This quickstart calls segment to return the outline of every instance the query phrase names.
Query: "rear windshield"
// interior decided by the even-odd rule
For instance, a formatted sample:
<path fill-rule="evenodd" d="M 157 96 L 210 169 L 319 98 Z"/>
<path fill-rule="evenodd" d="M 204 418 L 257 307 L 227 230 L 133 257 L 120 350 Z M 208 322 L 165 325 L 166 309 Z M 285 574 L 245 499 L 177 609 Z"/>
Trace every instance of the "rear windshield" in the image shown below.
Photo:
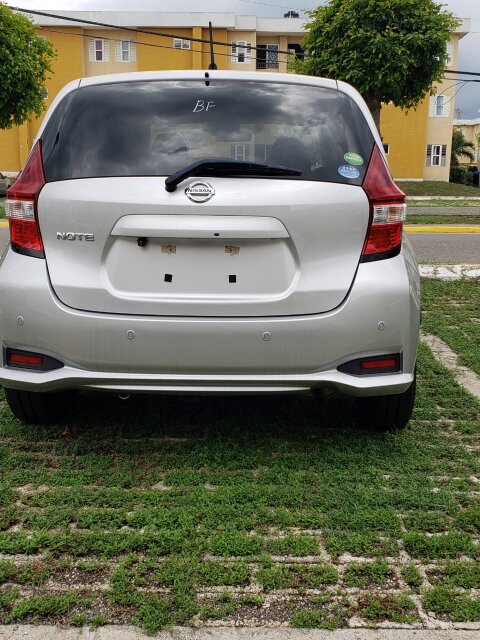
<path fill-rule="evenodd" d="M 208 87 L 204 81 L 159 81 L 114 83 L 81 88 L 69 94 L 60 104 L 49 121 L 42 135 L 44 164 L 47 181 L 97 177 L 140 176 L 167 176 L 195 161 L 214 158 L 265 163 L 301 170 L 301 176 L 281 179 L 317 180 L 361 185 L 373 144 L 373 136 L 359 108 L 351 98 L 333 89 L 302 85 L 255 81 L 211 81 Z"/>

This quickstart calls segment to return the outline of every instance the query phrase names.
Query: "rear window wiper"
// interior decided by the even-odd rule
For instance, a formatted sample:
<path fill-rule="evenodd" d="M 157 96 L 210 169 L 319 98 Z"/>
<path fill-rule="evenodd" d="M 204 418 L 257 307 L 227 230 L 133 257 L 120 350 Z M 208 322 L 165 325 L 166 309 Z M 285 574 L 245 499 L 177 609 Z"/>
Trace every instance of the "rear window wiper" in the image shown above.
<path fill-rule="evenodd" d="M 190 164 L 166 178 L 165 185 L 167 192 L 174 192 L 179 184 L 188 177 L 197 176 L 209 176 L 207 177 L 221 176 L 225 177 L 246 175 L 255 176 L 298 176 L 302 175 L 302 171 L 281 166 L 243 161 L 216 159 L 203 159 Z"/>

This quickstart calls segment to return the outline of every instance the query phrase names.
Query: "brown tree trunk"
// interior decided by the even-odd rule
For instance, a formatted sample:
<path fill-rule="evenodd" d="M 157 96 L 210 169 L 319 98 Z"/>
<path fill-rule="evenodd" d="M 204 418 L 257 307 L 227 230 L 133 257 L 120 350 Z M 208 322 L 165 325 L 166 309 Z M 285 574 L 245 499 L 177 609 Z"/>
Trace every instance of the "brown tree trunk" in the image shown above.
<path fill-rule="evenodd" d="M 381 136 L 380 125 L 380 119 L 381 103 L 380 99 L 376 96 L 371 94 L 363 94 L 363 97 L 371 113 L 374 120 L 376 126 Z"/>

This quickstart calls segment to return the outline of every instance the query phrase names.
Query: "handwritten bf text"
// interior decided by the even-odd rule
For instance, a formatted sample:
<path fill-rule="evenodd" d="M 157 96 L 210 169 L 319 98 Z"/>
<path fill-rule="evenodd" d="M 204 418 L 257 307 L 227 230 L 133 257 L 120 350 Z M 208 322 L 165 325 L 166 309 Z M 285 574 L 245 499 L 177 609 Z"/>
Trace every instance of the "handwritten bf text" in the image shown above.
<path fill-rule="evenodd" d="M 216 104 L 212 101 L 197 100 L 196 104 L 193 110 L 193 113 L 198 112 L 204 111 L 208 112 L 211 109 L 215 108 Z"/>

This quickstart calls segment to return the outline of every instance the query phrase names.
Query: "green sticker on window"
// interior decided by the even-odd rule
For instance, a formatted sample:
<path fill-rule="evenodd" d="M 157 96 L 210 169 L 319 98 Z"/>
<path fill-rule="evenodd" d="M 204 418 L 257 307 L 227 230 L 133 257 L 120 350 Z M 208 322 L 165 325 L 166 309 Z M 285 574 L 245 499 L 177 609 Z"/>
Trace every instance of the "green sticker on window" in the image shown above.
<path fill-rule="evenodd" d="M 344 155 L 344 157 L 345 161 L 353 165 L 362 165 L 364 161 L 362 157 L 358 154 L 353 152 L 349 152 Z"/>

